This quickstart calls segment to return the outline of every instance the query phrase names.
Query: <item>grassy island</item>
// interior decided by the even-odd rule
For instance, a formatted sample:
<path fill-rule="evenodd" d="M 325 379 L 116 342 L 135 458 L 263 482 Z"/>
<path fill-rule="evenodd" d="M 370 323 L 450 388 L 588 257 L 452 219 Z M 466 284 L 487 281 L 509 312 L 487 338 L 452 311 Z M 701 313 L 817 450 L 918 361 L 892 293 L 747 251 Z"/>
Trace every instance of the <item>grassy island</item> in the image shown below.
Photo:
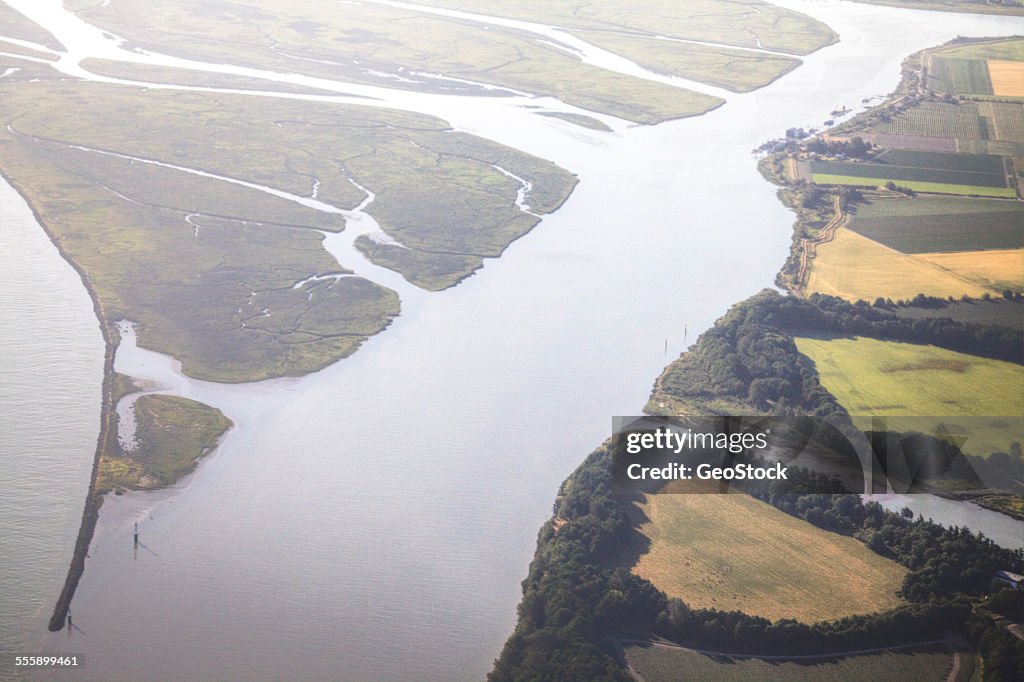
<path fill-rule="evenodd" d="M 167 395 L 142 395 L 134 403 L 135 424 L 134 447 L 130 449 L 121 448 L 118 456 L 105 456 L 100 460 L 97 493 L 101 494 L 111 491 L 119 492 L 125 489 L 148 490 L 172 485 L 195 468 L 199 459 L 209 453 L 232 424 L 219 410 L 189 399 Z"/>

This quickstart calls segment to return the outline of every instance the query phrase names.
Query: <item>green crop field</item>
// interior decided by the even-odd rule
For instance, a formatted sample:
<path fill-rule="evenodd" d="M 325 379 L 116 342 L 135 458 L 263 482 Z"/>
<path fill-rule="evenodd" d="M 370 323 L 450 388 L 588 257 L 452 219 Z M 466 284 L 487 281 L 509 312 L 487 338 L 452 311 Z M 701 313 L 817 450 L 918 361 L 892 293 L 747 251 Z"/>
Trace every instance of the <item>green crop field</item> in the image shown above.
<path fill-rule="evenodd" d="M 861 682 L 866 680 L 900 682 L 908 680 L 943 682 L 951 668 L 952 658 L 950 653 L 938 650 L 902 651 L 829 659 L 818 661 L 788 661 L 710 656 L 684 649 L 653 645 L 646 646 L 631 645 L 624 647 L 627 663 L 647 682 L 676 682 L 683 680 L 698 682 L 747 682 L 753 680 L 768 682 Z"/>
<path fill-rule="evenodd" d="M 811 161 L 810 168 L 812 175 L 855 177 L 870 179 L 884 178 L 904 185 L 908 182 L 949 185 L 972 186 L 1007 189 L 1006 171 L 1001 157 L 992 155 L 898 150 L 887 150 L 868 163 L 841 161 Z"/>
<path fill-rule="evenodd" d="M 785 618 L 814 622 L 887 610 L 902 603 L 896 593 L 907 570 L 870 550 L 866 545 L 850 537 L 828 532 L 744 494 L 683 494 L 661 493 L 648 495 L 638 506 L 639 532 L 650 541 L 647 551 L 641 554 L 632 570 L 671 596 L 679 597 L 693 608 L 734 609 L 775 620 Z"/>
<path fill-rule="evenodd" d="M 899 186 L 911 189 L 916 192 L 970 196 L 983 196 L 999 198 L 1016 198 L 1016 190 L 1012 188 L 930 182 L 903 180 L 896 181 L 893 177 L 873 177 L 812 173 L 812 180 L 819 184 L 867 187 L 879 187 L 890 181 L 896 182 Z"/>
<path fill-rule="evenodd" d="M 1017 190 L 1010 187 L 992 187 L 970 184 L 951 184 L 940 182 L 921 182 L 913 180 L 899 180 L 899 186 L 934 195 L 956 195 L 968 197 L 993 197 L 1001 199 L 1015 199 L 1017 195 Z M 840 184 L 858 187 L 880 187 L 894 178 L 891 177 L 870 177 L 843 175 L 832 175 L 821 173 L 812 173 L 810 178 L 819 184 Z"/>
<path fill-rule="evenodd" d="M 973 102 L 950 103 L 925 101 L 901 112 L 889 120 L 876 125 L 873 131 L 914 136 L 979 140 L 986 139 L 984 121 L 979 113 L 978 104 Z"/>
<path fill-rule="evenodd" d="M 980 113 L 986 118 L 988 129 L 990 133 L 990 139 L 997 141 L 1024 143 L 1024 104 L 1019 104 L 1003 102 L 983 102 L 978 104 Z"/>
<path fill-rule="evenodd" d="M 883 152 L 873 159 L 873 163 L 896 167 L 916 168 L 955 171 L 965 173 L 991 175 L 1001 177 L 1005 175 L 1003 159 L 995 155 L 951 153 L 897 149 L 891 149 Z"/>
<path fill-rule="evenodd" d="M 1008 362 L 983 358 L 927 345 L 910 344 L 859 337 L 855 338 L 796 338 L 798 350 L 815 363 L 823 384 L 854 417 L 887 416 L 893 429 L 920 429 L 924 417 L 939 417 L 933 423 L 945 423 L 964 429 L 969 437 L 965 449 L 975 454 L 987 455 L 994 451 L 1006 451 L 1010 442 L 1021 438 L 1024 409 L 1024 366 Z"/>
<path fill-rule="evenodd" d="M 987 63 L 985 59 L 976 59 L 954 58 L 936 55 L 931 58 L 928 76 L 929 81 L 928 85 L 933 90 L 946 93 L 970 95 L 992 95 L 993 91 Z"/>
<path fill-rule="evenodd" d="M 953 252 L 989 249 L 1006 249 L 1024 246 L 1024 206 L 1019 203 L 960 197 L 943 197 L 933 196 L 910 199 L 877 199 L 853 207 L 848 227 L 859 234 L 903 253 Z"/>

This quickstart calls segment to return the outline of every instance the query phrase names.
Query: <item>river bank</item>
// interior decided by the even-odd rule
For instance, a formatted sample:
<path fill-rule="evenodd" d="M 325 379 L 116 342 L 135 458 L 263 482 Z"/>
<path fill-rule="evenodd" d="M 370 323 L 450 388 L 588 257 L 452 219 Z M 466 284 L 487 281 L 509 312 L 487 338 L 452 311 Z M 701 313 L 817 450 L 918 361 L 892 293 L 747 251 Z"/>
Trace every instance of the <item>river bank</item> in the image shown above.
<path fill-rule="evenodd" d="M 443 297 L 429 297 L 342 364 L 307 377 L 225 388 L 166 374 L 177 390 L 226 410 L 238 426 L 186 487 L 150 497 L 130 493 L 105 503 L 89 569 L 76 599 L 75 620 L 90 636 L 74 640 L 108 679 L 160 675 L 293 675 L 298 664 L 308 678 L 327 678 L 341 664 L 355 677 L 386 679 L 468 679 L 481 677 L 512 625 L 516 586 L 522 578 L 537 527 L 550 510 L 550 493 L 594 443 L 607 435 L 607 415 L 631 413 L 649 395 L 649 380 L 665 363 L 665 338 L 673 355 L 684 347 L 683 324 L 696 335 L 726 306 L 770 283 L 785 252 L 791 218 L 750 166 L 749 149 L 796 118 L 817 121 L 839 102 L 877 92 L 893 79 L 898 44 L 909 36 L 867 10 L 839 25 L 845 35 L 866 37 L 828 48 L 762 92 L 737 97 L 708 116 L 645 129 L 613 125 L 615 133 L 602 135 L 538 117 L 514 105 L 432 101 L 428 106 L 454 125 L 549 158 L 580 175 L 580 187 L 546 227 L 511 245 L 503 258 Z M 131 558 L 131 524 L 145 518 L 147 543 L 157 553 Z M 272 491 L 281 514 L 267 518 L 254 491 Z M 123 661 L 125 647 L 152 653 L 145 662 Z M 139 362 L 162 363 L 167 359 L 129 348 Z M 322 667 L 297 654 L 311 650 L 332 663 Z M 173 653 L 184 647 L 194 654 L 186 661 Z M 721 282 L 722 271 L 742 273 Z"/>
<path fill-rule="evenodd" d="M 114 410 L 114 375 L 113 366 L 117 343 L 117 331 L 107 321 L 87 273 L 65 253 L 59 240 L 46 228 L 46 224 L 31 203 L 26 201 L 38 225 L 43 229 L 63 260 L 69 264 L 78 275 L 92 303 L 95 316 L 98 321 L 104 344 L 103 374 L 100 411 L 100 427 L 84 506 L 67 576 L 49 622 L 49 630 L 54 631 L 61 630 L 64 626 L 72 597 L 84 571 L 85 561 L 98 519 L 102 496 L 97 494 L 96 485 L 101 457 L 116 448 L 116 414 Z M 0 169 L 0 177 L 24 197 L 13 180 Z"/>

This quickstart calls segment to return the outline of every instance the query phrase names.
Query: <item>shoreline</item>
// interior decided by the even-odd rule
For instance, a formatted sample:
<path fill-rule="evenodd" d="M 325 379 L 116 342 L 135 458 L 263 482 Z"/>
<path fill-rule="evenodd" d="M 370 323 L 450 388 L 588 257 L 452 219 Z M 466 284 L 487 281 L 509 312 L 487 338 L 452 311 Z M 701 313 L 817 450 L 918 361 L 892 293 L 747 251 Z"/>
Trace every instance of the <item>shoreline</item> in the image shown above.
<path fill-rule="evenodd" d="M 37 223 L 57 250 L 61 258 L 71 266 L 78 275 L 93 304 L 93 310 L 105 345 L 101 394 L 100 424 L 87 493 L 74 549 L 63 588 L 56 602 L 47 629 L 55 632 L 64 628 L 71 601 L 85 568 L 85 562 L 98 519 L 103 497 L 95 494 L 101 455 L 108 452 L 115 433 L 113 421 L 116 415 L 113 403 L 113 397 L 115 373 L 113 368 L 118 336 L 106 320 L 98 297 L 87 274 L 65 251 L 59 241 L 47 227 L 36 207 L 14 179 L 0 168 L 0 176 L 19 194 L 31 211 Z"/>

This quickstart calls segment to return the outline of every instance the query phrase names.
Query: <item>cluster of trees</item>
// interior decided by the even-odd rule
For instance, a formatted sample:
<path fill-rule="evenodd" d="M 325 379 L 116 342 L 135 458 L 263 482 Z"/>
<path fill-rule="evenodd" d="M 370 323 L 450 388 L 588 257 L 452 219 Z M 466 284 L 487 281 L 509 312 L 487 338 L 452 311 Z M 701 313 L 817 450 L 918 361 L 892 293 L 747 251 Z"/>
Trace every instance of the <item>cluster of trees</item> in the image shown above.
<path fill-rule="evenodd" d="M 864 302 L 852 304 L 840 298 L 818 293 L 812 294 L 807 300 L 781 295 L 776 292 L 763 292 L 739 305 L 753 308 L 750 318 L 753 322 L 766 321 L 778 329 L 798 333 L 802 330 L 827 333 L 848 334 L 915 343 L 928 344 L 980 356 L 1020 363 L 1024 362 L 1024 334 L 1019 330 L 996 325 L 964 322 L 941 317 L 914 319 L 904 317 L 885 309 L 873 307 Z"/>
<path fill-rule="evenodd" d="M 819 474 L 791 469 L 788 487 L 771 487 L 761 498 L 779 508 L 828 530 L 851 534 L 909 568 L 902 590 L 911 604 L 889 612 L 812 625 L 783 620 L 774 623 L 741 613 L 689 609 L 612 560 L 634 533 L 628 506 L 632 498 L 613 493 L 612 454 L 607 444 L 594 452 L 564 484 L 555 505 L 553 520 L 541 528 L 536 555 L 524 583 L 517 627 L 488 676 L 491 681 L 548 679 L 629 680 L 608 644 L 609 637 L 658 634 L 697 646 L 739 652 L 805 653 L 848 650 L 939 637 L 944 629 L 965 632 L 972 611 L 969 596 L 987 590 L 995 569 L 1023 570 L 1024 552 L 1012 552 L 964 529 L 948 529 L 925 520 L 902 517 L 842 491 L 835 481 Z M 883 309 L 819 295 L 803 300 L 766 291 L 734 307 L 683 356 L 664 372 L 658 390 L 695 404 L 720 402 L 778 414 L 846 415 L 834 398 L 821 386 L 814 368 L 797 350 L 792 335 L 804 329 L 928 343 L 982 355 L 1020 361 L 1022 336 L 1000 327 L 964 323 L 944 318 L 910 320 Z M 979 631 L 978 640 L 1009 667 L 1020 661 L 999 637 Z M 1015 473 L 1023 465 L 1018 452 L 995 458 L 994 466 Z"/>
<path fill-rule="evenodd" d="M 654 633 L 693 646 L 737 653 L 828 653 L 940 638 L 944 630 L 964 632 L 973 612 L 969 595 L 988 590 L 995 569 L 1022 570 L 1024 551 L 1009 551 L 964 529 L 947 529 L 931 522 L 886 512 L 878 503 L 863 504 L 857 495 L 835 493 L 840 489 L 834 479 L 806 470 L 790 469 L 790 482 L 780 483 L 759 497 L 785 511 L 831 530 L 853 534 L 878 552 L 891 557 L 910 569 L 902 590 L 911 603 L 895 610 L 812 625 L 789 620 L 771 621 L 747 614 L 709 609 L 690 610 L 681 600 L 672 599 L 613 560 L 634 531 L 628 507 L 633 498 L 613 493 L 611 449 L 606 444 L 593 453 L 563 485 L 552 521 L 541 530 L 537 551 L 524 584 L 518 625 L 495 664 L 490 681 L 548 679 L 629 680 L 608 644 L 611 637 L 644 637 Z M 982 634 L 996 651 L 1005 648 L 995 636 Z"/>
<path fill-rule="evenodd" d="M 720 400 L 747 405 L 755 410 L 777 414 L 801 414 L 817 416 L 844 414 L 844 410 L 821 384 L 813 365 L 798 352 L 792 336 L 805 330 L 815 333 L 851 334 L 933 345 L 971 354 L 1016 362 L 1024 362 L 1024 337 L 1020 331 L 1000 326 L 962 322 L 947 318 L 911 319 L 866 303 L 852 304 L 839 298 L 816 293 L 806 300 L 766 290 L 735 306 L 698 340 L 695 346 L 666 370 L 659 382 L 660 389 L 675 399 L 696 404 L 707 404 Z"/>
<path fill-rule="evenodd" d="M 660 389 L 674 398 L 699 403 L 724 399 L 744 403 L 759 411 L 781 414 L 797 413 L 820 416 L 845 413 L 834 398 L 821 384 L 811 363 L 799 353 L 792 336 L 780 328 L 772 314 L 766 314 L 760 302 L 782 297 L 774 292 L 765 292 L 735 306 L 710 329 L 701 336 L 694 348 L 670 366 L 660 380 Z"/>
<path fill-rule="evenodd" d="M 1012 590 L 1008 586 L 988 598 L 983 607 L 976 610 L 968 624 L 968 637 L 984 659 L 984 679 L 988 682 L 1013 682 L 1017 680 L 1024 680 L 1024 642 L 1006 631 L 999 623 L 999 619 L 1005 619 L 1010 622 L 1020 622 L 1024 617 L 1024 590 Z"/>
<path fill-rule="evenodd" d="M 612 496 L 612 465 L 610 449 L 602 445 L 565 483 L 555 506 L 554 520 L 541 528 L 537 551 L 524 583 L 517 628 L 504 647 L 488 679 L 494 682 L 512 680 L 565 679 L 627 681 L 631 679 L 601 642 L 604 637 L 615 634 L 640 635 L 651 632 L 667 604 L 666 597 L 649 582 L 632 574 L 627 568 L 610 568 L 608 559 L 620 547 L 633 527 L 623 500 Z"/>
<path fill-rule="evenodd" d="M 671 599 L 666 611 L 658 620 L 658 634 L 676 641 L 683 641 L 697 648 L 708 648 L 729 653 L 802 654 L 838 652 L 882 647 L 941 638 L 944 630 L 960 630 L 971 613 L 970 602 L 963 597 L 950 600 L 920 604 L 913 604 L 879 614 L 847 617 L 836 621 L 808 624 L 789 619 L 772 622 L 766 619 L 736 611 L 725 612 L 712 609 L 689 610 L 681 600 Z"/>
<path fill-rule="evenodd" d="M 870 157 L 874 148 L 872 143 L 864 141 L 861 137 L 855 136 L 850 141 L 834 140 L 826 140 L 820 137 L 816 137 L 806 142 L 804 147 L 808 152 L 825 155 L 834 156 L 843 155 L 847 157 L 859 159 L 866 159 Z"/>
<path fill-rule="evenodd" d="M 894 301 L 890 298 L 876 298 L 872 304 L 876 308 L 894 309 L 898 306 L 907 306 L 931 309 L 941 309 L 956 301 L 969 302 L 976 300 L 965 294 L 959 300 L 951 296 L 944 298 L 917 294 L 914 298 L 904 301 Z M 1001 294 L 1004 300 L 1015 302 L 1024 302 L 1024 293 L 1004 289 Z M 988 301 L 993 299 L 992 295 L 986 292 L 979 300 Z M 865 305 L 867 302 L 857 301 L 856 305 Z"/>

